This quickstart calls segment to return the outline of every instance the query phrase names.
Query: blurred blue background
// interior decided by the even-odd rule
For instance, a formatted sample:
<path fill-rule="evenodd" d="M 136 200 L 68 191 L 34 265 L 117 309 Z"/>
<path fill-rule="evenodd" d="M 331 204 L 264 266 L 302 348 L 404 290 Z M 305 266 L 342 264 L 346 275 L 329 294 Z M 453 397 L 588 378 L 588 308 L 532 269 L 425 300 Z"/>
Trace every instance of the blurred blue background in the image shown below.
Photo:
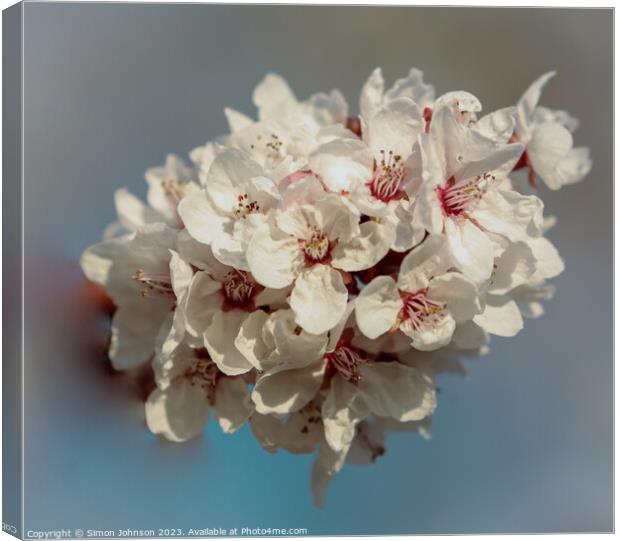
<path fill-rule="evenodd" d="M 307 528 L 310 534 L 362 534 L 611 531 L 612 527 L 612 10 L 594 10 L 152 5 L 26 3 L 25 8 L 26 416 L 25 451 L 26 529 L 244 527 Z M 76 262 L 85 247 L 98 240 L 106 224 L 114 219 L 112 192 L 123 184 L 143 196 L 145 168 L 162 163 L 168 151 L 182 155 L 225 130 L 224 105 L 252 114 L 251 91 L 268 70 L 285 75 L 300 98 L 321 90 L 340 88 L 356 112 L 359 88 L 375 66 L 382 66 L 389 82 L 417 65 L 440 92 L 465 88 L 480 97 L 487 111 L 515 103 L 530 81 L 551 68 L 559 71 L 542 98 L 545 105 L 568 110 L 582 120 L 575 140 L 592 148 L 594 167 L 586 182 L 556 193 L 541 189 L 548 213 L 559 215 L 559 225 L 549 233 L 566 261 L 567 271 L 556 281 L 558 292 L 541 320 L 529 321 L 517 339 L 493 339 L 491 355 L 468 363 L 468 378 L 445 376 L 430 442 L 413 435 L 391 435 L 386 455 L 372 467 L 346 467 L 333 484 L 323 511 L 313 508 L 309 486 L 310 458 L 263 452 L 246 428 L 230 438 L 212 423 L 202 439 L 183 445 L 168 444 L 152 436 L 145 427 L 139 390 L 107 369 L 97 342 L 104 331 L 77 294 L 82 278 Z"/>

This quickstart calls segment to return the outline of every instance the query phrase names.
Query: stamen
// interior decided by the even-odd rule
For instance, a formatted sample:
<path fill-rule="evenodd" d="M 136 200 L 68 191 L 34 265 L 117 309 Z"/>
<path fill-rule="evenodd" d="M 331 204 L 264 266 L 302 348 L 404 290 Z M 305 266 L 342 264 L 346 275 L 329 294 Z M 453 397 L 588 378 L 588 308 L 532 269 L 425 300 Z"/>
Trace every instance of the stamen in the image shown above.
<path fill-rule="evenodd" d="M 233 269 L 227 273 L 223 281 L 223 290 L 227 301 L 236 306 L 243 306 L 249 303 L 252 299 L 256 284 L 249 273 L 235 269 Z"/>
<path fill-rule="evenodd" d="M 382 159 L 379 164 L 375 164 L 374 174 L 372 179 L 368 185 L 372 194 L 375 198 L 385 202 L 403 197 L 402 185 L 405 175 L 405 169 L 400 156 L 395 154 L 390 150 L 386 158 L 385 150 L 381 150 Z"/>
<path fill-rule="evenodd" d="M 414 293 L 401 292 L 401 297 L 403 305 L 398 318 L 401 326 L 405 326 L 406 329 L 421 332 L 431 329 L 441 323 L 445 316 L 445 303 L 436 302 L 428 298 L 426 290 L 420 290 Z"/>
<path fill-rule="evenodd" d="M 456 182 L 453 176 L 446 182 L 444 186 L 438 187 L 436 190 L 444 215 L 449 216 L 458 216 L 462 214 L 477 203 L 483 196 L 489 183 L 495 180 L 495 176 L 488 173 L 468 179 L 464 179 Z"/>
<path fill-rule="evenodd" d="M 303 434 L 308 434 L 309 432 L 310 426 L 322 422 L 322 417 L 320 408 L 313 402 L 311 402 L 304 407 L 298 412 L 303 416 L 305 421 L 300 431 Z"/>
<path fill-rule="evenodd" d="M 325 355 L 325 360 L 329 363 L 346 379 L 353 383 L 357 383 L 361 380 L 360 365 L 369 361 L 362 356 L 360 351 L 353 347 L 348 340 L 341 340 L 334 351 Z"/>
<path fill-rule="evenodd" d="M 144 269 L 138 269 L 131 278 L 147 286 L 141 290 L 141 296 L 162 297 L 175 297 L 172 286 L 170 274 L 158 273 L 153 273 L 145 272 Z"/>
<path fill-rule="evenodd" d="M 332 247 L 326 235 L 315 228 L 310 240 L 300 242 L 307 264 L 323 263 L 326 262 L 330 256 L 330 252 Z"/>
<path fill-rule="evenodd" d="M 234 211 L 235 217 L 239 219 L 245 219 L 249 214 L 256 213 L 261 211 L 260 206 L 257 201 L 250 201 L 247 193 L 238 195 L 237 200 L 237 207 Z"/>
<path fill-rule="evenodd" d="M 193 361 L 191 366 L 187 369 L 183 375 L 190 383 L 193 386 L 200 386 L 205 392 L 210 402 L 213 403 L 215 395 L 215 390 L 217 382 L 221 374 L 216 364 L 208 357 L 206 358 L 197 358 Z"/>

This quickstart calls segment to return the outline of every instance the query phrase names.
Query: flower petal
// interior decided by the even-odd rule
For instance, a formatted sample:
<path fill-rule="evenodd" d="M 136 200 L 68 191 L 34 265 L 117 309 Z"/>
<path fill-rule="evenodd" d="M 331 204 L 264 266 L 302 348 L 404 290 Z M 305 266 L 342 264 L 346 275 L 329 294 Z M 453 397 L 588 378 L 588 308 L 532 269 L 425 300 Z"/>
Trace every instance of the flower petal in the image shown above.
<path fill-rule="evenodd" d="M 555 173 L 556 169 L 562 160 L 567 156 L 573 145 L 573 139 L 571 133 L 564 127 L 559 124 L 555 123 L 546 122 L 535 127 L 532 137 L 527 146 L 528 157 L 532 166 L 535 171 L 550 189 L 555 190 L 560 188 L 561 184 Z"/>
<path fill-rule="evenodd" d="M 218 421 L 222 430 L 226 433 L 232 433 L 239 429 L 248 419 L 252 413 L 254 408 L 250 398 L 250 394 L 247 383 L 242 378 L 238 377 L 231 378 L 227 377 L 223 377 L 219 379 L 216 387 L 214 405 L 214 411 L 215 417 Z"/>
<path fill-rule="evenodd" d="M 370 414 L 369 408 L 359 394 L 357 387 L 341 377 L 333 377 L 330 388 L 322 407 L 322 415 L 325 432 L 325 439 L 332 449 L 336 451 L 342 451 L 348 448 L 355 437 L 357 424 Z"/>
<path fill-rule="evenodd" d="M 157 212 L 148 206 L 126 189 L 115 190 L 114 198 L 116 210 L 119 220 L 124 227 L 133 232 L 148 223 L 165 222 L 165 218 Z"/>
<path fill-rule="evenodd" d="M 111 338 L 109 354 L 113 367 L 118 370 L 126 370 L 137 366 L 147 361 L 154 353 L 156 337 L 170 307 L 168 302 L 163 299 L 141 299 L 130 304 L 119 306 L 112 319 Z"/>
<path fill-rule="evenodd" d="M 493 269 L 494 257 L 494 245 L 486 234 L 468 220 L 463 220 L 457 223 L 453 220 L 446 220 L 446 233 L 450 252 L 457 265 L 464 274 L 477 283 L 482 282 L 489 278 Z"/>
<path fill-rule="evenodd" d="M 379 417 L 392 417 L 402 422 L 420 420 L 431 414 L 436 406 L 435 388 L 431 379 L 416 368 L 393 362 L 367 363 L 361 366 L 362 378 L 359 384 L 359 392 L 362 397 L 372 412 Z"/>
<path fill-rule="evenodd" d="M 478 289 L 474 283 L 458 272 L 448 272 L 431 280 L 428 291 L 428 296 L 433 300 L 441 301 L 446 303 L 450 312 L 457 323 L 466 321 L 472 319 L 475 314 L 480 312 L 482 308 L 479 297 Z"/>
<path fill-rule="evenodd" d="M 170 441 L 179 442 L 186 441 L 200 434 L 208 420 L 208 401 L 204 390 L 199 386 L 195 386 L 185 379 L 179 379 L 165 390 L 155 389 L 150 395 L 145 405 L 146 421 L 149 428 L 154 434 L 160 434 Z"/>
<path fill-rule="evenodd" d="M 204 342 L 211 358 L 216 364 L 221 371 L 228 375 L 238 375 L 250 371 L 253 367 L 251 363 L 247 360 L 235 346 L 235 339 L 239 333 L 240 327 L 248 314 L 240 310 L 232 310 L 227 312 L 218 311 L 214 313 L 212 320 L 210 324 L 205 331 L 204 336 Z"/>
<path fill-rule="evenodd" d="M 302 256 L 296 239 L 282 232 L 274 224 L 266 223 L 258 228 L 247 248 L 246 257 L 250 270 L 257 282 L 267 287 L 278 289 L 285 287 L 293 282 L 297 270 L 301 264 Z"/>
<path fill-rule="evenodd" d="M 358 185 L 368 181 L 372 178 L 373 155 L 369 148 L 361 141 L 357 139 L 336 139 L 321 146 L 310 156 L 308 164 L 311 171 L 320 177 L 326 187 L 333 192 L 340 193 L 344 191 L 351 192 Z"/>
<path fill-rule="evenodd" d="M 345 312 L 347 304 L 348 293 L 340 273 L 326 265 L 317 264 L 310 268 L 304 269 L 297 278 L 290 299 L 290 305 L 295 313 L 297 323 L 305 330 L 313 334 L 320 334 L 329 330 L 337 324 Z"/>
<path fill-rule="evenodd" d="M 499 336 L 508 337 L 515 336 L 523 327 L 523 322 L 522 317 L 516 302 L 505 295 L 488 295 L 486 307 L 482 313 L 475 316 L 473 321 L 488 333 Z"/>
<path fill-rule="evenodd" d="M 392 237 L 392 230 L 387 226 L 373 221 L 369 221 L 360 224 L 360 234 L 355 236 L 348 242 L 343 242 L 338 244 L 332 253 L 332 265 L 336 268 L 351 272 L 364 270 L 370 268 L 380 261 L 386 255 L 390 248 Z"/>
<path fill-rule="evenodd" d="M 404 97 L 394 99 L 380 108 L 372 118 L 366 119 L 367 125 L 367 131 L 362 135 L 372 150 L 373 154 L 377 160 L 381 159 L 383 150 L 387 161 L 389 151 L 405 159 L 411 154 L 418 135 L 424 131 L 424 121 L 417 105 L 409 98 Z"/>
<path fill-rule="evenodd" d="M 271 352 L 271 348 L 266 345 L 263 339 L 263 328 L 269 316 L 267 313 L 261 310 L 256 310 L 250 314 L 243 322 L 235 339 L 235 346 L 253 367 L 260 371 L 264 370 L 264 364 Z"/>
<path fill-rule="evenodd" d="M 294 111 L 298 103 L 296 98 L 287 82 L 281 76 L 269 72 L 257 86 L 253 93 L 252 99 L 254 104 L 258 109 L 258 116 L 261 120 L 269 118 L 278 118 L 287 115 Z"/>
<path fill-rule="evenodd" d="M 443 273 L 452 266 L 452 262 L 449 256 L 446 239 L 442 236 L 438 235 L 429 235 L 423 242 L 412 250 L 402 261 L 399 273 L 398 282 L 398 288 L 405 291 L 414 292 L 427 287 L 430 279 Z"/>
<path fill-rule="evenodd" d="M 398 314 L 402 307 L 402 302 L 396 284 L 390 276 L 379 276 L 366 285 L 360 293 L 355 302 L 355 315 L 357 324 L 361 332 L 370 339 L 374 339 L 387 332 L 393 327 L 397 319 Z"/>
<path fill-rule="evenodd" d="M 526 196 L 512 190 L 498 189 L 488 190 L 476 207 L 470 214 L 480 226 L 487 230 L 504 236 L 513 242 L 521 240 L 527 240 L 538 237 L 542 233 L 543 221 L 542 213 L 543 209 L 543 202 L 536 196 L 532 195 Z"/>
<path fill-rule="evenodd" d="M 193 238 L 202 243 L 210 245 L 218 236 L 229 227 L 230 219 L 217 210 L 204 192 L 199 192 L 185 197 L 180 202 L 178 208 L 178 212 L 187 230 Z"/>
<path fill-rule="evenodd" d="M 285 366 L 277 366 L 259 377 L 253 389 L 251 396 L 258 412 L 262 414 L 275 414 L 280 415 L 298 411 L 312 400 L 321 386 L 325 369 L 325 363 L 320 360 L 303 368 L 297 369 L 289 369 Z"/>

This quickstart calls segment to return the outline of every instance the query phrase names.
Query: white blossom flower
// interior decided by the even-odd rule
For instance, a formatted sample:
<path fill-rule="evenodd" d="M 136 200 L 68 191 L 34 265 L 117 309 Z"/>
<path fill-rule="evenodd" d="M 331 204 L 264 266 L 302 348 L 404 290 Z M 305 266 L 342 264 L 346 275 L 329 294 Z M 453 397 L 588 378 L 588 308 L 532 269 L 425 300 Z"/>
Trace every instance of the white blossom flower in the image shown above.
<path fill-rule="evenodd" d="M 453 270 L 454 265 L 446 248 L 447 243 L 442 236 L 429 236 L 424 242 L 409 253 L 403 260 L 397 282 L 389 276 L 378 276 L 364 288 L 357 299 L 355 311 L 357 323 L 361 331 L 369 338 L 376 338 L 389 331 L 398 329 L 411 338 L 411 344 L 415 349 L 430 350 L 447 345 L 451 340 L 457 323 L 470 320 L 481 308 L 477 286 L 462 274 Z"/>
<path fill-rule="evenodd" d="M 377 110 L 370 119 L 363 119 L 362 140 L 351 139 L 335 139 L 321 146 L 310 156 L 308 164 L 311 171 L 316 174 L 330 191 L 347 195 L 362 213 L 379 219 L 391 232 L 391 247 L 398 251 L 406 251 L 423 238 L 424 230 L 413 222 L 414 194 L 419 183 L 419 149 L 416 144 L 418 135 L 424 131 L 424 121 L 417 105 L 408 97 L 400 97 L 389 101 Z"/>
<path fill-rule="evenodd" d="M 146 403 L 146 419 L 148 427 L 153 433 L 162 435 L 168 440 L 178 442 L 186 441 L 200 434 L 208 420 L 211 410 L 223 431 L 229 433 L 238 430 L 252 414 L 253 409 L 249 396 L 248 383 L 241 377 L 230 377 L 221 372 L 205 351 L 182 346 L 172 358 L 154 361 L 154 366 L 158 388 L 152 391 Z"/>
<path fill-rule="evenodd" d="M 289 311 L 284 311 L 279 318 L 280 328 L 274 324 L 273 339 L 267 338 L 254 326 L 253 340 L 263 342 L 263 348 L 269 349 L 268 343 L 273 346 L 264 372 L 259 375 L 252 393 L 252 399 L 259 413 L 281 415 L 298 411 L 311 402 L 323 387 L 325 378 L 330 382 L 322 407 L 322 417 L 325 427 L 325 439 L 333 449 L 339 451 L 347 446 L 354 435 L 356 424 L 371 413 L 381 417 L 391 417 L 403 422 L 423 419 L 435 408 L 435 392 L 431 379 L 414 368 L 403 365 L 394 358 L 388 362 L 376 360 L 376 356 L 358 349 L 354 344 L 353 307 L 351 302 L 338 325 L 328 333 L 320 336 L 312 335 L 294 326 L 293 314 Z M 305 355 L 296 357 L 285 354 L 299 343 L 303 344 Z M 247 328 L 246 338 L 252 337 L 252 329 Z"/>
<path fill-rule="evenodd" d="M 179 295 L 186 286 L 188 267 L 174 253 L 177 232 L 162 223 L 148 224 L 133 234 L 104 241 L 89 248 L 83 254 L 80 262 L 84 272 L 89 279 L 104 286 L 117 308 L 112 321 L 112 333 L 109 353 L 111 361 L 117 369 L 127 369 L 147 361 L 154 354 L 157 335 L 176 301 L 175 290 Z"/>
<path fill-rule="evenodd" d="M 148 205 L 132 194 L 126 189 L 120 189 L 115 192 L 115 204 L 120 224 L 129 231 L 135 231 L 145 225 L 155 223 L 164 223 L 171 227 L 179 229 L 183 227 L 177 212 L 178 204 L 183 197 L 199 190 L 198 185 L 195 181 L 196 175 L 193 169 L 187 166 L 180 158 L 173 154 L 168 154 L 164 166 L 151 168 L 146 171 L 145 176 L 148 186 L 147 199 Z"/>
<path fill-rule="evenodd" d="M 211 357 L 221 371 L 229 375 L 236 375 L 250 371 L 253 367 L 235 345 L 235 340 L 244 321 L 261 306 L 278 305 L 285 302 L 287 290 L 272 290 L 259 285 L 250 273 L 220 263 L 212 257 L 208 262 L 204 263 L 203 268 L 195 273 L 188 288 L 187 302 L 185 304 L 185 317 L 186 329 L 191 336 L 203 338 L 204 344 Z"/>
<path fill-rule="evenodd" d="M 530 85 L 517 104 L 517 121 L 514 139 L 525 144 L 525 150 L 516 168 L 527 167 L 530 182 L 534 187 L 536 174 L 551 190 L 557 190 L 564 185 L 573 184 L 583 179 L 589 172 L 592 166 L 589 149 L 582 147 L 573 148 L 572 132 L 577 128 L 578 122 L 564 111 L 555 111 L 537 106 L 543 89 L 556 72 L 548 72 L 540 77 Z"/>
<path fill-rule="evenodd" d="M 345 312 L 348 295 L 343 273 L 367 269 L 379 261 L 389 250 L 389 232 L 383 225 L 370 221 L 359 224 L 359 214 L 347 201 L 338 195 L 324 192 L 320 183 L 313 177 L 307 177 L 289 186 L 283 197 L 282 204 L 275 214 L 275 218 L 261 225 L 249 243 L 246 255 L 249 267 L 256 280 L 264 286 L 278 289 L 294 284 L 289 302 L 296 316 L 297 323 L 308 332 L 320 334 L 335 326 Z"/>
<path fill-rule="evenodd" d="M 245 271 L 249 270 L 246 261 L 247 244 L 258 227 L 266 221 L 269 211 L 278 203 L 280 196 L 272 180 L 265 176 L 263 169 L 243 152 L 233 149 L 227 149 L 218 154 L 211 166 L 204 191 L 193 194 L 182 200 L 179 206 L 179 213 L 190 235 L 200 242 L 211 246 L 215 257 L 221 262 Z"/>
<path fill-rule="evenodd" d="M 500 181 L 512 169 L 524 149 L 520 144 L 511 144 L 498 148 L 493 141 L 482 136 L 476 131 L 458 124 L 454 119 L 449 109 L 444 107 L 434 114 L 429 133 L 422 137 L 423 161 L 425 180 L 420 190 L 414 211 L 415 217 L 431 234 L 441 234 L 447 237 L 449 249 L 459 268 L 468 276 L 479 283 L 486 280 L 492 272 L 495 249 L 491 236 L 497 234 L 512 241 L 527 240 L 541 235 L 543 203 L 535 196 L 526 196 L 500 186 Z"/>

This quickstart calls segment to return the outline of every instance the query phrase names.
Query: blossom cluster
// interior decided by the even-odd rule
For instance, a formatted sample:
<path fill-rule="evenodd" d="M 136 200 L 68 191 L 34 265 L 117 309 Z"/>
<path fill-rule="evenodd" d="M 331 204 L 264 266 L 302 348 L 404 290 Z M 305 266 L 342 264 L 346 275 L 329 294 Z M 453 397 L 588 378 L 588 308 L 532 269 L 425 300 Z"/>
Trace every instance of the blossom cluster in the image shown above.
<path fill-rule="evenodd" d="M 563 271 L 563 261 L 544 234 L 555 220 L 543 216 L 543 202 L 533 191 L 539 181 L 553 191 L 582 179 L 591 168 L 588 149 L 572 147 L 577 121 L 566 113 L 538 106 L 541 91 L 554 73 L 544 74 L 528 88 L 516 105 L 481 116 L 482 105 L 476 96 L 460 90 L 438 96 L 416 68 L 387 89 L 380 69 L 375 70 L 362 88 L 358 116 L 353 116 L 338 90 L 298 100 L 282 77 L 269 73 L 252 93 L 258 120 L 226 108 L 230 132 L 191 151 L 192 166 L 169 154 L 163 166 L 147 170 L 147 203 L 121 188 L 114 194 L 118 220 L 107 228 L 103 241 L 88 248 L 80 261 L 87 278 L 104 286 L 115 306 L 108 354 L 115 369 L 126 370 L 150 361 L 156 385 L 145 405 L 149 430 L 177 443 L 200 435 L 211 414 L 225 433 L 234 432 L 249 421 L 253 435 L 269 452 L 316 453 L 311 482 L 319 503 L 329 481 L 345 462 L 370 463 L 383 453 L 386 432 L 409 430 L 428 435 L 437 399 L 434 376 L 443 371 L 461 370 L 459 356 L 485 353 L 490 335 L 514 336 L 523 328 L 523 317 L 538 317 L 543 311 L 541 302 L 554 294 L 548 280 Z"/>

